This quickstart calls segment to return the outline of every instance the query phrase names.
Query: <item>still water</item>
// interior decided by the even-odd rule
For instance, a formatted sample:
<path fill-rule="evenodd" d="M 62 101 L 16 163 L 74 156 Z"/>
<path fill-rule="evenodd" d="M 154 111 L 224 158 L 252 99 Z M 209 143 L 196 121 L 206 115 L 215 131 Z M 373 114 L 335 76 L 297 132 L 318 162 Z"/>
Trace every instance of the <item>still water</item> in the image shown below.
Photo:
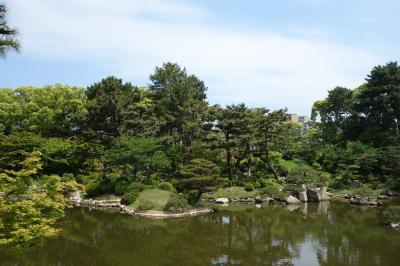
<path fill-rule="evenodd" d="M 378 208 L 361 208 L 338 202 L 332 202 L 321 204 L 306 204 L 299 206 L 264 205 L 260 209 L 253 205 L 232 205 L 228 207 L 220 207 L 213 213 L 197 217 L 163 220 L 159 220 L 129 216 L 105 210 L 90 210 L 86 208 L 69 209 L 65 218 L 60 225 L 63 230 L 58 238 L 45 241 L 42 246 L 24 250 L 17 254 L 12 251 L 0 250 L 0 265 L 114 265 L 135 265 L 139 266 L 156 265 L 300 265 L 308 266 L 317 265 L 375 265 L 396 266 L 400 265 L 400 232 L 395 232 L 381 225 L 379 220 L 382 210 Z"/>

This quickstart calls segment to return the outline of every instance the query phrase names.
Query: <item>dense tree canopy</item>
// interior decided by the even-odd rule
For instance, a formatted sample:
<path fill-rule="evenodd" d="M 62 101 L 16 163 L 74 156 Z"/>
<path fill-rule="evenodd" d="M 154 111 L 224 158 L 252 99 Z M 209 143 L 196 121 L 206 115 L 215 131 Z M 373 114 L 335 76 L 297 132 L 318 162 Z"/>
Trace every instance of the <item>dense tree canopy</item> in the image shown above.
<path fill-rule="evenodd" d="M 56 234 L 53 224 L 62 215 L 67 193 L 81 185 L 91 198 L 106 193 L 121 195 L 124 203 L 133 204 L 143 190 L 158 188 L 171 191 L 173 200 L 171 207 L 187 201 L 194 205 L 205 192 L 214 191 L 227 186 L 239 186 L 255 192 L 277 197 L 287 192 L 296 193 L 303 184 L 328 186 L 333 189 L 349 188 L 355 180 L 376 188 L 400 188 L 398 173 L 400 168 L 399 123 L 400 67 L 395 63 L 375 67 L 368 76 L 365 83 L 352 90 L 340 86 L 328 91 L 327 97 L 314 103 L 311 123 L 291 122 L 286 109 L 270 110 L 264 107 L 251 108 L 242 103 L 225 106 L 207 105 L 206 86 L 200 79 L 174 63 L 165 63 L 151 74 L 149 88 L 135 86 L 115 77 L 108 77 L 90 86 L 86 89 L 59 85 L 34 88 L 0 89 L 0 245 L 15 246 L 37 242 L 43 237 Z"/>

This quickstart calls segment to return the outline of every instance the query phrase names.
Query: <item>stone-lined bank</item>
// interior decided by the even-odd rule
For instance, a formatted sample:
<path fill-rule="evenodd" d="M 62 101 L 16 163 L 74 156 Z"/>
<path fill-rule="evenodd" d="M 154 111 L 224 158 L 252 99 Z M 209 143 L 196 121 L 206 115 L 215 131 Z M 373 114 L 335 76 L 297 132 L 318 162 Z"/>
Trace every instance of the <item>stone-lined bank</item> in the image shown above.
<path fill-rule="evenodd" d="M 77 207 L 82 206 L 94 208 L 119 208 L 120 212 L 125 214 L 145 217 L 156 218 L 176 218 L 187 217 L 206 214 L 214 211 L 210 208 L 194 209 L 183 212 L 178 213 L 174 213 L 158 211 L 138 211 L 128 206 L 121 204 L 121 199 L 107 200 L 103 200 L 83 199 L 80 191 L 75 191 L 77 192 L 72 193 L 68 199 L 69 203 Z"/>

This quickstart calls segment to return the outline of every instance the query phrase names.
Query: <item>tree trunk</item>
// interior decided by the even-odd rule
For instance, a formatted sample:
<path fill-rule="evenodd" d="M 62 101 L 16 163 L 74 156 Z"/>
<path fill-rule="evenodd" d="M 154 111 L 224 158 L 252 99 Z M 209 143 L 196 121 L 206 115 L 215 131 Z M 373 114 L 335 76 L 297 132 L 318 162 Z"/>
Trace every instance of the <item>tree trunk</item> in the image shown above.
<path fill-rule="evenodd" d="M 269 150 L 267 142 L 266 144 L 266 161 L 268 166 L 273 173 L 275 177 L 276 180 L 278 180 L 279 176 L 277 172 L 274 168 L 270 162 L 269 155 Z"/>

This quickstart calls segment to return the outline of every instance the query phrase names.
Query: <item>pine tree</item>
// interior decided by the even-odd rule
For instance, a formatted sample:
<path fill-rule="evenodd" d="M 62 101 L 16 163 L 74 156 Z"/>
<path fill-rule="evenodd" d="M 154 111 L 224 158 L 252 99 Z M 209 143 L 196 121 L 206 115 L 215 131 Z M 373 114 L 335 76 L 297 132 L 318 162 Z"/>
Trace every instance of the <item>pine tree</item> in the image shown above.
<path fill-rule="evenodd" d="M 0 4 L 0 57 L 5 57 L 7 51 L 11 49 L 12 50 L 19 51 L 20 45 L 19 41 L 14 37 L 18 34 L 17 33 L 16 29 L 12 28 L 7 24 L 6 17 L 7 9 L 5 5 L 4 4 Z"/>

